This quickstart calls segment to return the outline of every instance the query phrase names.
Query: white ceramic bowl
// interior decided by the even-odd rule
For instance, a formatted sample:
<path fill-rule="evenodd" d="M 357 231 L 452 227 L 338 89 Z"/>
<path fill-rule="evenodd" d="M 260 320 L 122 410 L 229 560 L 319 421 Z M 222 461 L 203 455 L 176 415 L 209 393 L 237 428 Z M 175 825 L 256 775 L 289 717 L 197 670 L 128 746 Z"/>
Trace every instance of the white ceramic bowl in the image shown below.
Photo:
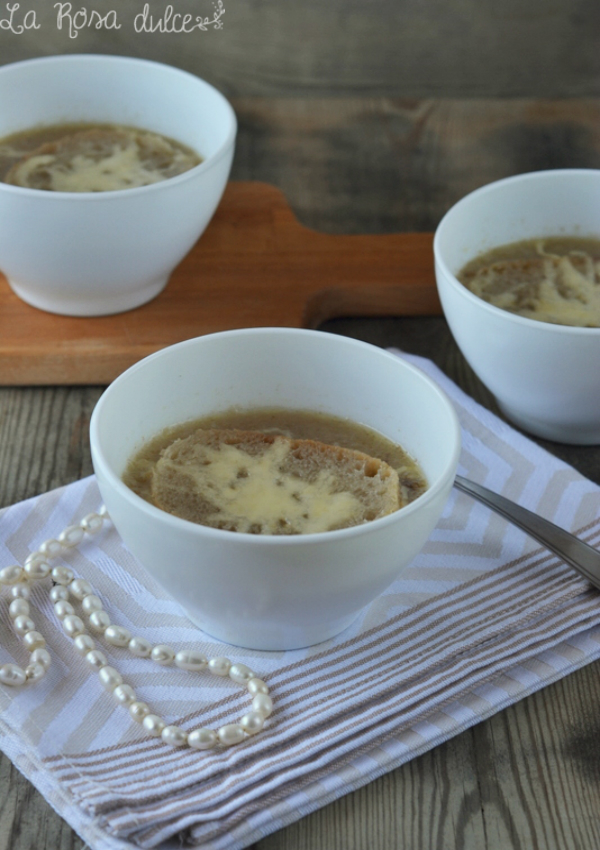
<path fill-rule="evenodd" d="M 546 439 L 575 444 L 600 444 L 600 329 L 555 325 L 518 316 L 488 304 L 472 293 L 456 279 L 456 275 L 466 262 L 488 249 L 515 241 L 542 236 L 600 237 L 600 170 L 568 169 L 524 174 L 495 182 L 473 192 L 453 206 L 438 225 L 434 241 L 435 273 L 443 310 L 456 342 L 473 370 L 494 395 L 504 414 L 524 430 Z"/>
<path fill-rule="evenodd" d="M 230 644 L 266 650 L 295 648 L 320 642 L 342 631 L 395 579 L 420 550 L 438 520 L 452 485 L 460 449 L 460 433 L 454 409 L 442 391 L 422 372 L 393 355 L 368 344 L 321 332 L 293 329 L 259 328 L 207 335 L 163 349 L 128 369 L 104 392 L 93 413 L 90 432 L 93 462 L 102 496 L 115 525 L 127 546 L 147 570 L 187 611 L 191 619 L 207 633 Z M 204 527 L 170 515 L 145 502 L 122 483 L 121 476 L 129 458 L 144 442 L 168 426 L 235 406 L 310 409 L 345 417 L 374 428 L 400 444 L 420 462 L 430 488 L 412 503 L 393 514 L 358 527 L 301 536 L 259 536 Z"/>
<path fill-rule="evenodd" d="M 213 87 L 189 73 L 151 61 L 109 55 L 64 55 L 25 61 L 0 67 L 0 138 L 39 125 L 72 122 L 121 123 L 167 135 L 195 149 L 205 161 L 184 174 L 149 186 L 101 193 L 64 193 L 29 189 L 0 183 L 0 267 L 18 297 L 45 311 L 77 316 L 110 314 L 134 308 L 154 298 L 164 287 L 174 268 L 189 251 L 210 221 L 225 188 L 233 157 L 237 124 L 230 103 Z"/>

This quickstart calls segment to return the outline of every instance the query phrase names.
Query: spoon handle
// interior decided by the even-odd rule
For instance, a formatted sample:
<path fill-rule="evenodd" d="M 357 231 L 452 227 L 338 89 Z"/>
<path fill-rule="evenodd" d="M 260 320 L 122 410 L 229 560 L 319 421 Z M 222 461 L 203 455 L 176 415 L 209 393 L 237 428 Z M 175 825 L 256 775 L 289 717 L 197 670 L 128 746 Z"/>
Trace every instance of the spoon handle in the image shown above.
<path fill-rule="evenodd" d="M 591 584 L 600 589 L 600 552 L 572 534 L 534 513 L 476 483 L 457 475 L 455 479 L 455 486 L 460 490 L 470 495 L 524 531 L 584 576 Z"/>

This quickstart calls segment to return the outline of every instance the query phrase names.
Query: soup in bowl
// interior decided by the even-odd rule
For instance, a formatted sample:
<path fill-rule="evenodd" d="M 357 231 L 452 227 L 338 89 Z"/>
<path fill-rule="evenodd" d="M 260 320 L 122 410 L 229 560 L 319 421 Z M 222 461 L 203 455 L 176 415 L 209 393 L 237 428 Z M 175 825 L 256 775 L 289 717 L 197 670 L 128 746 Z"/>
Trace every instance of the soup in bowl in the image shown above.
<path fill-rule="evenodd" d="M 350 625 L 361 611 L 391 584 L 418 553 L 439 519 L 454 479 L 460 448 L 460 430 L 452 404 L 432 380 L 402 359 L 368 344 L 330 334 L 298 329 L 258 328 L 207 335 L 166 348 L 132 366 L 111 384 L 95 407 L 90 428 L 93 463 L 101 493 L 112 519 L 123 540 L 147 571 L 183 606 L 192 620 L 208 634 L 233 645 L 270 650 L 297 648 L 329 639 Z M 188 426 L 187 434 L 194 432 L 198 424 L 230 428 L 232 415 L 238 432 L 258 431 L 265 410 L 286 411 L 288 423 L 302 419 L 308 428 L 297 442 L 315 441 L 328 447 L 341 442 L 335 423 L 344 422 L 343 429 L 369 434 L 375 441 L 359 445 L 360 454 L 371 458 L 381 443 L 399 447 L 415 464 L 426 486 L 375 518 L 364 518 L 352 525 L 336 522 L 348 507 L 338 501 L 339 490 L 316 471 L 317 495 L 306 494 L 301 474 L 295 479 L 310 513 L 318 496 L 338 514 L 330 530 L 278 534 L 203 525 L 164 509 L 123 480 L 132 458 L 166 432 Z M 334 430 L 314 432 L 309 422 L 312 416 L 334 425 Z M 261 485 L 255 490 L 254 503 L 262 500 Z M 174 439 L 187 439 L 179 430 Z"/>
<path fill-rule="evenodd" d="M 600 329 L 597 325 L 599 296 L 595 265 L 600 229 L 600 169 L 563 169 L 518 175 L 495 182 L 472 192 L 452 207 L 439 224 L 434 239 L 435 272 L 442 308 L 455 340 L 472 369 L 492 393 L 505 416 L 525 430 L 539 437 L 571 444 L 600 444 Z M 512 265 L 512 275 L 521 275 L 513 292 L 506 288 L 506 267 Z M 477 281 L 477 257 L 487 266 Z"/>
<path fill-rule="evenodd" d="M 0 218 L 0 266 L 14 292 L 30 305 L 51 312 L 79 317 L 118 313 L 147 303 L 162 291 L 174 269 L 203 233 L 221 199 L 231 167 L 237 127 L 235 115 L 227 99 L 207 82 L 176 68 L 143 59 L 91 54 L 46 57 L 0 66 Z M 187 155 L 189 168 L 180 165 Z"/>

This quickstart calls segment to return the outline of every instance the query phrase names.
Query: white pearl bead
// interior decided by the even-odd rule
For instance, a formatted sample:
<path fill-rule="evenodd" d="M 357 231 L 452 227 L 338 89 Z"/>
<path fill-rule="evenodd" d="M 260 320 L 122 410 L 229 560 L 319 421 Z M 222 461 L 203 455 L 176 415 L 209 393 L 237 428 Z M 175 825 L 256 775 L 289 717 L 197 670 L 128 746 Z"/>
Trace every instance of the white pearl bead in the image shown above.
<path fill-rule="evenodd" d="M 154 714 L 149 714 L 144 717 L 142 723 L 144 728 L 149 734 L 155 737 L 160 737 L 166 724 L 164 722 L 160 717 Z"/>
<path fill-rule="evenodd" d="M 30 599 L 31 592 L 31 588 L 27 582 L 20 582 L 10 587 L 10 596 L 14 599 L 21 598 L 26 600 Z"/>
<path fill-rule="evenodd" d="M 104 637 L 107 642 L 108 643 L 114 646 L 121 647 L 127 646 L 131 638 L 131 633 L 126 628 L 114 625 L 109 625 L 104 632 Z"/>
<path fill-rule="evenodd" d="M 89 652 L 94 650 L 96 644 L 92 637 L 86 634 L 79 634 L 74 639 L 74 645 L 79 653 L 85 656 Z"/>
<path fill-rule="evenodd" d="M 47 649 L 43 647 L 38 647 L 31 653 L 30 660 L 33 663 L 38 663 L 45 667 L 45 669 L 49 669 L 51 662 L 51 656 Z"/>
<path fill-rule="evenodd" d="M 217 657 L 212 659 L 208 663 L 208 668 L 212 674 L 224 677 L 228 676 L 231 663 L 226 657 Z"/>
<path fill-rule="evenodd" d="M 35 623 L 30 617 L 21 615 L 16 617 L 13 624 L 16 632 L 21 635 L 25 635 L 26 633 L 31 632 L 35 629 Z"/>
<path fill-rule="evenodd" d="M 168 665 L 172 663 L 175 657 L 175 653 L 168 645 L 157 645 L 152 649 L 150 657 L 155 662 L 161 665 Z"/>
<path fill-rule="evenodd" d="M 150 709 L 148 705 L 141 701 L 134 701 L 129 707 L 129 712 L 133 720 L 141 724 L 145 717 L 150 713 Z"/>
<path fill-rule="evenodd" d="M 10 565 L 0 570 L 0 585 L 5 585 L 9 586 L 22 582 L 25 576 L 23 569 L 18 565 Z"/>
<path fill-rule="evenodd" d="M 107 507 L 103 504 L 99 509 L 98 511 L 98 515 L 104 519 L 110 519 Z"/>
<path fill-rule="evenodd" d="M 265 718 L 262 714 L 255 711 L 250 711 L 240 719 L 240 724 L 246 733 L 250 735 L 253 735 L 261 731 L 264 725 Z"/>
<path fill-rule="evenodd" d="M 102 528 L 103 522 L 103 517 L 95 513 L 91 513 L 82 519 L 80 524 L 83 530 L 90 534 L 96 533 Z"/>
<path fill-rule="evenodd" d="M 58 540 L 52 539 L 48 539 L 42 543 L 39 547 L 38 551 L 43 555 L 52 558 L 57 557 L 63 550 L 63 546 Z"/>
<path fill-rule="evenodd" d="M 82 600 L 82 608 L 85 613 L 89 615 L 95 611 L 103 610 L 103 606 L 101 601 L 99 597 L 92 593 L 85 596 Z"/>
<path fill-rule="evenodd" d="M 30 607 L 28 601 L 22 598 L 16 598 L 9 604 L 9 614 L 12 619 L 15 619 L 20 616 L 29 616 L 30 612 Z"/>
<path fill-rule="evenodd" d="M 187 733 L 176 725 L 170 725 L 164 727 L 161 733 L 162 740 L 166 743 L 172 746 L 184 746 L 187 742 Z"/>
<path fill-rule="evenodd" d="M 133 637 L 129 642 L 128 647 L 129 651 L 134 655 L 138 657 L 149 657 L 152 650 L 152 644 L 143 637 Z"/>
<path fill-rule="evenodd" d="M 99 671 L 99 676 L 101 683 L 107 690 L 112 691 L 118 686 L 123 683 L 122 677 L 118 671 L 111 666 L 104 666 Z"/>
<path fill-rule="evenodd" d="M 136 694 L 132 687 L 126 684 L 123 684 L 116 687 L 113 693 L 114 698 L 122 705 L 129 706 L 136 701 Z"/>
<path fill-rule="evenodd" d="M 201 750 L 213 748 L 218 744 L 218 736 L 213 730 L 206 728 L 200 728 L 188 733 L 188 745 L 193 748 Z"/>
<path fill-rule="evenodd" d="M 89 618 L 90 627 L 98 633 L 104 633 L 106 629 L 110 626 L 110 619 L 108 614 L 105 611 L 101 610 L 92 613 Z"/>
<path fill-rule="evenodd" d="M 247 688 L 249 693 L 254 696 L 260 693 L 264 694 L 268 694 L 269 690 L 267 685 L 261 678 L 254 677 L 247 682 Z"/>
<path fill-rule="evenodd" d="M 0 666 L 0 683 L 12 687 L 17 687 L 26 683 L 26 675 L 24 670 L 17 665 L 12 663 L 8 663 Z"/>
<path fill-rule="evenodd" d="M 189 671 L 196 672 L 200 671 L 206 668 L 208 661 L 206 657 L 198 651 L 192 650 L 180 650 L 175 656 L 175 664 L 178 668 Z"/>
<path fill-rule="evenodd" d="M 69 586 L 69 590 L 77 599 L 82 600 L 86 596 L 93 593 L 93 589 L 90 584 L 86 580 L 79 578 L 72 580 Z"/>
<path fill-rule="evenodd" d="M 29 554 L 26 558 L 24 564 L 25 569 L 29 564 L 36 563 L 46 562 L 46 557 L 37 551 Z"/>
<path fill-rule="evenodd" d="M 79 616 L 73 614 L 69 614 L 62 619 L 62 625 L 63 629 L 67 635 L 73 638 L 85 632 L 85 626 L 82 620 Z"/>
<path fill-rule="evenodd" d="M 259 693 L 252 699 L 252 709 L 257 712 L 263 715 L 265 718 L 270 716 L 273 709 L 273 705 L 271 697 L 267 694 Z"/>
<path fill-rule="evenodd" d="M 245 732 L 241 725 L 235 723 L 233 724 L 228 724 L 220 728 L 217 733 L 219 739 L 225 746 L 230 746 L 238 743 L 245 739 Z"/>
<path fill-rule="evenodd" d="M 50 598 L 52 602 L 56 603 L 60 601 L 68 601 L 69 597 L 69 593 L 68 588 L 62 585 L 54 585 L 50 591 Z"/>
<path fill-rule="evenodd" d="M 99 670 L 107 666 L 108 664 L 108 660 L 105 654 L 98 650 L 93 649 L 85 655 L 85 659 L 90 666 L 94 669 Z"/>
<path fill-rule="evenodd" d="M 250 679 L 255 678 L 255 675 L 251 669 L 242 663 L 236 663 L 230 666 L 228 674 L 231 680 L 239 684 L 246 684 Z"/>
<path fill-rule="evenodd" d="M 52 569 L 51 574 L 52 579 L 58 584 L 66 586 L 70 584 L 73 580 L 73 573 L 71 569 L 60 564 Z"/>
<path fill-rule="evenodd" d="M 70 526 L 63 530 L 57 539 L 64 547 L 71 548 L 77 546 L 82 540 L 84 536 L 84 530 L 79 526 Z"/>
<path fill-rule="evenodd" d="M 42 560 L 40 561 L 36 560 L 24 565 L 24 570 L 27 576 L 32 580 L 40 580 L 48 576 L 51 570 L 50 564 Z"/>
<path fill-rule="evenodd" d="M 62 620 L 66 616 L 75 614 L 75 609 L 71 603 L 63 599 L 64 600 L 60 600 L 54 604 L 54 610 L 58 618 Z"/>
<path fill-rule="evenodd" d="M 27 649 L 30 651 L 40 648 L 44 648 L 46 644 L 44 637 L 37 630 L 33 630 L 26 633 L 23 637 L 23 641 Z"/>
<path fill-rule="evenodd" d="M 33 682 L 38 681 L 45 676 L 46 672 L 46 668 L 42 664 L 33 662 L 29 664 L 25 669 L 25 673 L 27 680 Z"/>

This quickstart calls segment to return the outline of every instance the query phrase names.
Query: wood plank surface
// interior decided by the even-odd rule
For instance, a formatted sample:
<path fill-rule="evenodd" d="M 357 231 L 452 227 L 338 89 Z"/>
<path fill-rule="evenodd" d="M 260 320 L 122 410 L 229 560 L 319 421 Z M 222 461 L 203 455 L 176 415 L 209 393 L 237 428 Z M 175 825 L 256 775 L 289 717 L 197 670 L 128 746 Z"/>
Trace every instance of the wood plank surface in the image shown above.
<path fill-rule="evenodd" d="M 472 0 L 414 2 L 391 0 L 223 0 L 222 28 L 186 33 L 136 32 L 134 19 L 142 10 L 145 0 L 75 0 L 59 3 L 22 0 L 14 17 L 18 25 L 27 10 L 36 10 L 38 27 L 18 33 L 0 28 L 0 62 L 67 52 L 127 54 L 173 64 L 209 80 L 230 96 L 298 97 L 308 99 L 334 95 L 345 97 L 383 94 L 416 98 L 498 96 L 570 97 L 600 94 L 600 54 L 596 47 L 600 21 L 600 6 L 593 0 L 501 0 L 492 3 Z M 81 24 L 74 32 L 69 26 L 69 16 L 59 11 L 72 9 L 72 18 L 81 7 L 104 14 L 115 9 L 120 29 Z M 176 12 L 213 17 L 216 0 L 172 0 Z M 151 13 L 159 21 L 167 4 L 162 0 L 148 0 Z M 7 18 L 6 3 L 1 3 L 2 18 Z"/>
<path fill-rule="evenodd" d="M 111 316 L 83 318 L 56 315 L 33 308 L 15 296 L 5 279 L 0 279 L 0 382 L 5 385 L 108 383 L 130 365 L 162 347 L 203 334 L 236 328 L 265 326 L 314 327 L 331 318 L 366 315 L 427 315 L 441 313 L 433 272 L 432 234 L 358 235 L 330 235 L 317 232 L 299 224 L 279 190 L 262 182 L 229 183 L 216 215 L 203 236 L 174 273 L 161 295 L 137 309 Z"/>
<path fill-rule="evenodd" d="M 465 194 L 492 181 L 523 172 L 559 168 L 600 168 L 600 98 L 544 99 L 528 97 L 506 99 L 485 97 L 416 99 L 406 96 L 332 97 L 288 98 L 243 97 L 233 101 L 239 120 L 238 144 L 232 175 L 234 180 L 246 179 L 249 172 L 280 188 L 301 223 L 322 232 L 345 234 L 385 233 L 434 231 L 444 213 Z"/>
<path fill-rule="evenodd" d="M 296 99 L 241 98 L 236 104 L 241 125 L 233 176 L 236 181 L 261 180 L 278 185 L 302 224 L 330 233 L 351 234 L 433 230 L 444 211 L 464 193 L 490 179 L 525 170 L 563 166 L 599 167 L 600 161 L 600 112 L 597 99 L 571 101 L 497 100 L 410 101 L 360 96 L 346 98 Z M 600 666 L 597 662 L 550 686 L 374 782 L 256 843 L 254 850 L 596 850 L 600 844 Z M 0 504 L 7 505 L 92 473 L 86 428 L 103 386 L 0 387 Z M 339 318 L 322 323 L 321 329 L 428 356 L 476 400 L 493 409 L 495 404 L 461 357 L 442 316 L 390 318 Z M 83 850 L 85 845 L 4 756 L 0 760 L 0 850 Z M 600 484 L 600 448 L 571 447 L 540 442 Z"/>

